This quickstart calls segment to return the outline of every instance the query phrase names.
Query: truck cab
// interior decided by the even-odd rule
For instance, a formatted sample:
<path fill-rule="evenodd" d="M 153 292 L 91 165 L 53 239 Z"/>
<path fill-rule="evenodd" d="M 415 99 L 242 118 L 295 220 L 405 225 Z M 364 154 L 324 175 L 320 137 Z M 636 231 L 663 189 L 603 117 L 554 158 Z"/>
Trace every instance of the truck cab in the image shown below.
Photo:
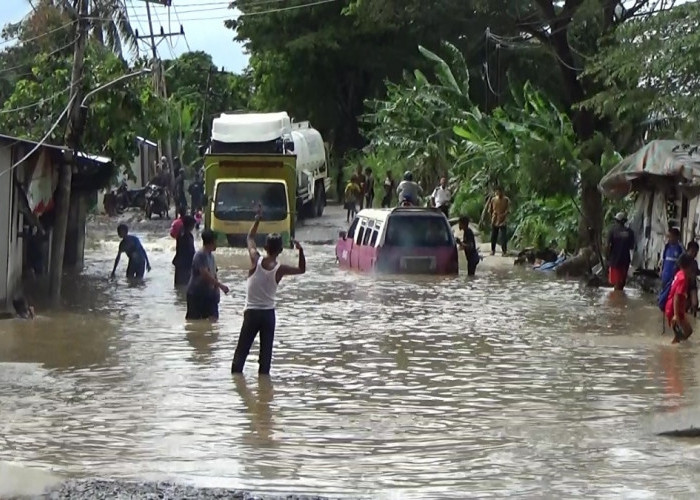
<path fill-rule="evenodd" d="M 288 187 L 285 181 L 280 179 L 276 180 L 267 178 L 243 178 L 235 179 L 224 178 L 215 180 L 213 190 L 212 205 L 211 229 L 218 234 L 224 235 L 229 246 L 238 247 L 245 246 L 247 234 L 255 218 L 258 205 L 262 207 L 263 217 L 257 243 L 262 244 L 266 235 L 270 233 L 279 233 L 282 237 L 285 244 L 291 247 L 291 241 L 293 237 L 293 225 L 290 218 L 289 196 Z"/>
<path fill-rule="evenodd" d="M 295 232 L 296 216 L 295 206 L 296 190 L 296 157 L 289 155 L 259 154 L 206 154 L 205 159 L 205 190 L 207 197 L 205 215 L 205 226 L 217 233 L 219 245 L 245 247 L 247 234 L 254 220 L 258 207 L 262 207 L 263 217 L 259 226 L 257 243 L 261 244 L 269 233 L 280 233 L 286 246 L 291 247 Z"/>

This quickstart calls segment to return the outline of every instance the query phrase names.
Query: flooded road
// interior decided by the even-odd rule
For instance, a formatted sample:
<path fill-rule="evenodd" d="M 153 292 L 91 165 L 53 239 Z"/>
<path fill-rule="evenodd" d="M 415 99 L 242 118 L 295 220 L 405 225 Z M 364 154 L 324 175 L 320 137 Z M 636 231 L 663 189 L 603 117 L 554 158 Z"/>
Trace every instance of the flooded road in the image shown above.
<path fill-rule="evenodd" d="M 646 497 L 696 496 L 700 485 L 700 446 L 693 441 L 664 438 L 654 435 L 659 419 L 673 426 L 677 418 L 700 426 L 697 339 L 679 347 L 659 335 L 662 317 L 652 301 L 630 291 L 627 298 L 611 300 L 607 290 L 583 290 L 576 284 L 520 269 L 501 259 L 487 257 L 474 278 L 413 278 L 361 276 L 336 269 L 332 240 L 345 225 L 336 208 L 298 233 L 301 240 L 320 243 L 306 245 L 309 273 L 284 281 L 279 290 L 278 322 L 271 380 L 257 380 L 257 341 L 242 380 L 230 376 L 230 365 L 242 317 L 247 260 L 242 250 L 222 249 L 216 253 L 221 279 L 233 289 L 222 301 L 219 324 L 185 324 L 185 298 L 172 289 L 172 244 L 165 223 L 158 234 L 133 228 L 148 249 L 153 269 L 142 286 L 129 286 L 123 278 L 107 280 L 118 244 L 112 228 L 91 227 L 86 273 L 68 283 L 68 309 L 32 322 L 7 322 L 0 325 L 0 462 L 50 471 L 58 476 L 174 480 L 268 492 L 382 498 L 549 497 Z M 285 260 L 296 254 L 285 250 Z"/>

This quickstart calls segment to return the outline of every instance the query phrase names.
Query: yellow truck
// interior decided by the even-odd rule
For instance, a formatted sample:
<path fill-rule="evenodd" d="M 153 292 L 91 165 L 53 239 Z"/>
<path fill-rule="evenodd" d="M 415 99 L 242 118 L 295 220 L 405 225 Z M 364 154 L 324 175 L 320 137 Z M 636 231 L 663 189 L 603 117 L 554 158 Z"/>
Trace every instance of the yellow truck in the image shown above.
<path fill-rule="evenodd" d="M 245 246 L 247 233 L 253 221 L 258 205 L 262 206 L 263 218 L 259 228 L 261 243 L 268 233 L 280 233 L 286 244 L 291 245 L 297 217 L 320 217 L 326 204 L 326 194 L 330 187 L 324 143 L 321 135 L 306 122 L 293 124 L 286 112 L 276 113 L 261 113 L 223 114 L 213 120 L 211 141 L 204 160 L 206 204 L 205 225 L 219 235 L 220 243 L 232 246 Z"/>
<path fill-rule="evenodd" d="M 267 234 L 278 233 L 282 235 L 285 245 L 291 246 L 295 232 L 296 210 L 296 157 L 291 155 L 261 154 L 253 155 L 230 153 L 232 154 L 205 154 L 205 191 L 207 195 L 207 209 L 205 213 L 205 226 L 216 232 L 219 244 L 237 247 L 246 246 L 246 236 L 254 220 L 259 204 L 262 208 L 263 217 L 258 232 L 258 244 L 262 245 Z"/>

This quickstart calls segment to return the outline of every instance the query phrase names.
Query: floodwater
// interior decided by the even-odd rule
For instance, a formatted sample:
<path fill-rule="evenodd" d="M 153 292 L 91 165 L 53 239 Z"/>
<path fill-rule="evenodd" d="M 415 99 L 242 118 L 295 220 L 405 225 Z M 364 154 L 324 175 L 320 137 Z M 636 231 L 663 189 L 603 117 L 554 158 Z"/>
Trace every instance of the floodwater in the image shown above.
<path fill-rule="evenodd" d="M 133 232 L 143 238 L 154 268 L 141 287 L 107 279 L 118 242 L 99 228 L 90 234 L 86 273 L 68 282 L 67 310 L 29 322 L 12 321 L 0 324 L 0 462 L 29 470 L 47 471 L 58 477 L 100 477 L 138 479 L 174 479 L 199 485 L 245 488 L 258 492 L 307 493 L 371 498 L 558 497 L 696 497 L 700 486 L 700 447 L 695 441 L 658 437 L 655 432 L 699 423 L 698 341 L 676 346 L 660 335 L 661 319 L 653 301 L 631 291 L 627 297 L 610 299 L 608 290 L 583 290 L 578 284 L 519 269 L 499 258 L 486 258 L 475 279 L 361 276 L 336 269 L 332 240 L 344 223 L 337 210 L 300 231 L 300 239 L 317 241 L 307 246 L 308 274 L 284 281 L 279 291 L 278 324 L 271 380 L 257 380 L 257 342 L 246 366 L 245 379 L 230 376 L 230 364 L 241 321 L 247 263 L 245 253 L 224 248 L 216 254 L 221 277 L 233 290 L 222 302 L 220 323 L 185 324 L 185 298 L 172 288 L 172 247 L 165 224 L 158 235 L 135 227 Z"/>

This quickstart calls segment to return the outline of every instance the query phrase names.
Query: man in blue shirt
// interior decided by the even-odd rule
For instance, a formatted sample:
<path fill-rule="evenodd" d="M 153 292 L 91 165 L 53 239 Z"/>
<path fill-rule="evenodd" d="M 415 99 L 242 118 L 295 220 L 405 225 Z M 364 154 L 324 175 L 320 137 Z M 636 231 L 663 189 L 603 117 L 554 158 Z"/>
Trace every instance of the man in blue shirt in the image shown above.
<path fill-rule="evenodd" d="M 676 228 L 671 228 L 668 233 L 667 237 L 667 241 L 662 254 L 661 276 L 662 284 L 662 289 L 673 280 L 676 270 L 676 264 L 680 256 L 684 253 L 684 249 L 680 242 L 680 231 Z"/>
<path fill-rule="evenodd" d="M 120 224 L 117 229 L 117 233 L 121 239 L 117 256 L 115 260 L 114 267 L 110 277 L 114 278 L 117 267 L 120 261 L 120 257 L 122 253 L 126 254 L 129 260 L 126 273 L 127 278 L 142 279 L 147 269 L 150 273 L 151 268 L 147 254 L 139 239 L 135 236 L 128 234 L 128 226 L 125 224 Z"/>

